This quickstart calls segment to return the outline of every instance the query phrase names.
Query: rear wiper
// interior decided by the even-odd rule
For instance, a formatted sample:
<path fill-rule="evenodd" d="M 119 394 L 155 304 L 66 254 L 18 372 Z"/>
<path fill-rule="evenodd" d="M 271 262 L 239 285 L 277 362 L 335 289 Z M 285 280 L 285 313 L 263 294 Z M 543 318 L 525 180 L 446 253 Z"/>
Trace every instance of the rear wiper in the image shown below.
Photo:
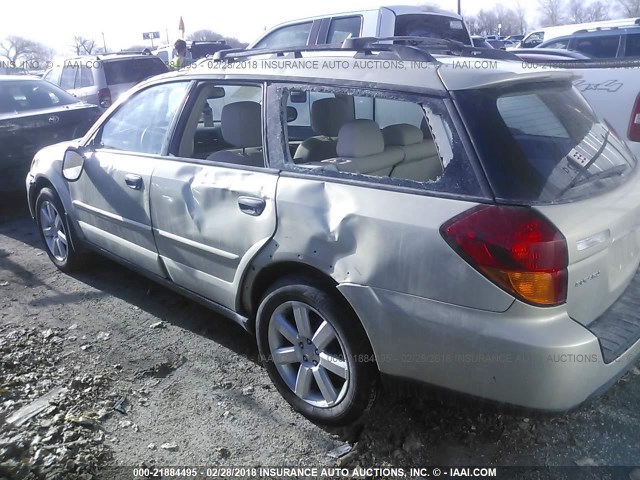
<path fill-rule="evenodd" d="M 616 176 L 620 176 L 624 174 L 627 170 L 629 168 L 628 165 L 618 165 L 611 168 L 595 173 L 586 176 L 581 179 L 576 181 L 571 184 L 561 192 L 561 195 L 567 191 L 575 187 L 590 183 L 596 180 L 600 180 Z"/>

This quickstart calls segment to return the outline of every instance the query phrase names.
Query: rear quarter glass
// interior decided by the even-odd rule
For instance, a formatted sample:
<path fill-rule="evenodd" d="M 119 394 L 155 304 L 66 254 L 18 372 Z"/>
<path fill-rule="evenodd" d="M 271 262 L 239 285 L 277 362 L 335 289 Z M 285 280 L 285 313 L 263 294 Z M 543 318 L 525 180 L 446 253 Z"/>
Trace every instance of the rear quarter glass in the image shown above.
<path fill-rule="evenodd" d="M 560 203 L 594 196 L 614 188 L 629 178 L 637 162 L 626 146 L 608 126 L 598 118 L 579 92 L 568 82 L 544 82 L 454 92 L 453 95 L 478 153 L 489 182 L 497 199 L 518 203 L 537 204 Z"/>

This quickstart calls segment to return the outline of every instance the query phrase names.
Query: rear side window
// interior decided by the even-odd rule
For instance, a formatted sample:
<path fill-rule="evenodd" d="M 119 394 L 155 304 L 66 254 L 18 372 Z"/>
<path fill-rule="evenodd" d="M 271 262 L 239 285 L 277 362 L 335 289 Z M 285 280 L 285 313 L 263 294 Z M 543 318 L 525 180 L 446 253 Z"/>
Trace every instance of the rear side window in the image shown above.
<path fill-rule="evenodd" d="M 606 125 L 600 122 L 582 96 L 568 83 L 550 83 L 497 89 L 493 88 L 456 92 L 455 96 L 467 124 L 496 197 L 510 201 L 540 203 L 554 203 L 597 194 L 620 184 L 635 167 L 635 161 L 624 145 Z"/>
<path fill-rule="evenodd" d="M 78 67 L 74 66 L 68 66 L 63 68 L 62 73 L 60 80 L 60 87 L 66 90 L 70 90 L 75 88 L 75 81 L 76 75 L 78 71 Z"/>
<path fill-rule="evenodd" d="M 553 49 L 567 49 L 567 47 L 569 43 L 569 39 L 560 39 L 562 40 L 557 40 L 548 42 L 541 46 L 541 47 Z"/>
<path fill-rule="evenodd" d="M 333 18 L 330 25 L 327 40 L 327 44 L 341 44 L 346 39 L 360 36 L 362 17 L 358 16 Z"/>
<path fill-rule="evenodd" d="M 406 15 L 399 15 L 396 20 L 395 31 L 395 36 L 415 36 L 458 41 L 471 46 L 471 39 L 462 20 L 442 15 L 430 14 L 408 14 Z"/>
<path fill-rule="evenodd" d="M 80 78 L 76 78 L 76 88 L 82 88 L 94 86 L 94 81 L 92 71 L 87 65 L 81 65 L 79 74 Z"/>
<path fill-rule="evenodd" d="M 626 36 L 626 40 L 625 57 L 640 57 L 640 34 L 630 34 Z"/>
<path fill-rule="evenodd" d="M 254 48 L 278 48 L 285 47 L 302 46 L 306 45 L 312 28 L 313 22 L 305 22 L 298 24 L 282 27 L 269 34 L 258 43 Z"/>
<path fill-rule="evenodd" d="M 284 168 L 295 172 L 383 185 L 406 187 L 437 193 L 479 197 L 483 196 L 476 174 L 452 120 L 445 99 L 387 92 L 378 90 L 338 88 L 315 86 L 311 89 L 307 86 L 296 85 L 290 87 L 277 87 L 282 104 L 288 106 L 288 110 L 308 107 L 291 101 L 305 92 L 311 101 L 311 124 L 308 129 L 292 125 L 295 119 L 285 123 L 284 108 L 279 112 L 282 125 L 281 130 L 268 132 L 269 138 L 283 139 Z M 273 123 L 267 123 L 267 130 L 275 128 Z"/>
<path fill-rule="evenodd" d="M 138 83 L 150 77 L 167 72 L 168 68 L 158 57 L 154 57 L 126 59 L 104 62 L 103 65 L 106 81 L 108 85 L 132 83 Z"/>
<path fill-rule="evenodd" d="M 577 51 L 581 52 L 596 58 L 612 58 L 616 57 L 620 41 L 620 35 L 615 35 L 613 36 L 602 36 L 586 38 L 580 38 L 576 39 L 573 48 Z"/>

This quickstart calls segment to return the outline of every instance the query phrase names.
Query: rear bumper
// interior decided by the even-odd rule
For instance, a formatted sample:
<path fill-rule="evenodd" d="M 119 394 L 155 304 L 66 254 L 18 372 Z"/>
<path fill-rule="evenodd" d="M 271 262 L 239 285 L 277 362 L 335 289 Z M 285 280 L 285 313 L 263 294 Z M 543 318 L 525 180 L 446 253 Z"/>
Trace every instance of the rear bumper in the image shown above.
<path fill-rule="evenodd" d="M 560 412 L 572 409 L 592 396 L 602 392 L 631 367 L 640 355 L 640 340 L 632 341 L 618 357 L 606 362 L 598 337 L 582 325 L 570 319 L 563 307 L 545 309 L 528 306 L 516 301 L 505 313 L 498 313 L 475 310 L 390 291 L 343 283 L 339 288 L 357 312 L 370 339 L 381 373 L 434 385 L 466 394 L 516 406 L 539 410 Z M 624 305 L 631 301 L 629 296 L 638 289 L 631 286 L 616 303 Z M 615 312 L 611 309 L 600 318 L 615 318 Z"/>

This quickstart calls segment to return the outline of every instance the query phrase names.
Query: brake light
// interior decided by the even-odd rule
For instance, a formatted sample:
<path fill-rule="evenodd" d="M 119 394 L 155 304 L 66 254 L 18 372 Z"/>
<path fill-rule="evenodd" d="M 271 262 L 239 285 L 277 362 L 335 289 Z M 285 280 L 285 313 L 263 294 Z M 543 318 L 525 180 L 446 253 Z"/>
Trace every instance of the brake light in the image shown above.
<path fill-rule="evenodd" d="M 629 124 L 628 135 L 628 139 L 635 142 L 640 142 L 640 93 L 636 99 L 631 115 Z"/>
<path fill-rule="evenodd" d="M 511 294 L 528 303 L 540 306 L 557 305 L 566 302 L 568 254 L 566 240 L 560 231 L 550 222 L 536 211 L 522 207 L 492 206 L 480 206 L 463 213 L 443 225 L 440 230 L 442 236 L 466 261 L 492 281 Z"/>
<path fill-rule="evenodd" d="M 98 101 L 100 106 L 104 108 L 108 108 L 112 104 L 112 100 L 111 93 L 109 88 L 103 88 L 99 90 L 98 95 Z"/>

